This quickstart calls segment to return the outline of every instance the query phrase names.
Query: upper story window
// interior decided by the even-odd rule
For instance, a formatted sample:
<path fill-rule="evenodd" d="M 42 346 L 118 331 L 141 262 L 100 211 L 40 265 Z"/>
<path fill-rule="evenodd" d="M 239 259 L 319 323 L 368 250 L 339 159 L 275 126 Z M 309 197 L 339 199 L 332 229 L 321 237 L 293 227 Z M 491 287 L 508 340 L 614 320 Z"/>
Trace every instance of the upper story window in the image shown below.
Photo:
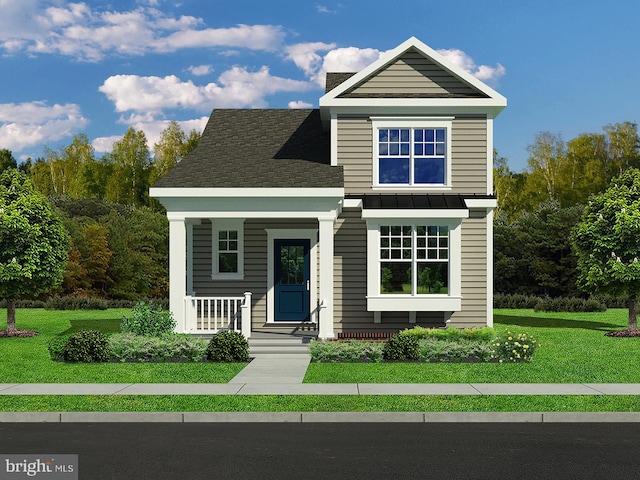
<path fill-rule="evenodd" d="M 214 220 L 212 244 L 213 256 L 212 262 L 213 266 L 212 278 L 217 279 L 243 279 L 243 253 L 244 248 L 243 241 L 243 231 L 244 229 L 242 220 Z"/>
<path fill-rule="evenodd" d="M 374 133 L 374 186 L 383 187 L 445 187 L 450 186 L 450 141 L 451 119 L 384 119 L 372 118 Z"/>

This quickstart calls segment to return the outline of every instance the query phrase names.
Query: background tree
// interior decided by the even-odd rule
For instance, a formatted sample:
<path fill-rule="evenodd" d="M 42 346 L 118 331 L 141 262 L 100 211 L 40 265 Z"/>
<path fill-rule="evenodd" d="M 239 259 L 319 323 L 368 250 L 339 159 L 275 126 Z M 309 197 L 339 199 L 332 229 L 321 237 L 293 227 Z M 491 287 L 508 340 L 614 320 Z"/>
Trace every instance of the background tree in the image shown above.
<path fill-rule="evenodd" d="M 6 169 L 0 176 L 0 296 L 7 299 L 7 331 L 10 335 L 16 331 L 15 302 L 18 298 L 44 293 L 59 285 L 62 281 L 69 246 L 67 234 L 60 220 L 45 197 L 35 189 L 28 176 L 14 169 Z"/>
<path fill-rule="evenodd" d="M 561 136 L 550 132 L 541 132 L 536 137 L 534 144 L 528 146 L 527 150 L 529 154 L 528 164 L 530 172 L 529 181 L 536 184 L 533 190 L 539 193 L 540 197 L 540 202 L 547 201 L 558 201 L 560 173 L 566 160 L 566 148 Z"/>
<path fill-rule="evenodd" d="M 640 155 L 639 151 L 640 143 L 640 139 L 637 130 L 637 124 L 629 121 L 621 123 L 611 124 L 604 127 L 606 137 L 608 156 L 606 168 L 609 180 L 613 177 L 622 175 L 627 168 L 640 168 Z"/>
<path fill-rule="evenodd" d="M 640 198 L 640 170 L 628 169 L 622 176 L 613 180 L 609 188 L 602 193 L 591 198 L 578 225 L 572 235 L 574 249 L 578 257 L 578 286 L 589 292 L 609 294 L 627 299 L 629 314 L 628 331 L 637 331 L 637 301 L 640 290 Z"/>
<path fill-rule="evenodd" d="M 139 206 L 147 204 L 148 198 L 148 183 L 151 164 L 151 158 L 144 132 L 129 128 L 122 139 L 114 143 L 112 152 L 108 160 L 111 165 L 111 173 L 107 183 L 106 199 L 111 201 Z"/>
<path fill-rule="evenodd" d="M 503 213 L 499 214 L 494 223 L 494 285 L 497 293 L 516 293 L 532 295 L 569 296 L 579 295 L 580 291 L 576 287 L 576 258 L 571 249 L 571 244 L 568 232 L 579 222 L 583 207 L 577 206 L 561 208 L 558 202 L 548 202 L 541 205 L 537 212 L 523 213 L 517 220 L 509 222 Z"/>
<path fill-rule="evenodd" d="M 17 168 L 17 163 L 11 151 L 7 149 L 0 149 L 0 171 L 3 171 L 9 168 Z"/>
<path fill-rule="evenodd" d="M 171 121 L 165 130 L 161 133 L 160 140 L 153 146 L 154 158 L 149 181 L 149 185 L 152 185 L 191 152 L 197 146 L 200 136 L 194 129 L 187 135 L 176 121 Z"/>

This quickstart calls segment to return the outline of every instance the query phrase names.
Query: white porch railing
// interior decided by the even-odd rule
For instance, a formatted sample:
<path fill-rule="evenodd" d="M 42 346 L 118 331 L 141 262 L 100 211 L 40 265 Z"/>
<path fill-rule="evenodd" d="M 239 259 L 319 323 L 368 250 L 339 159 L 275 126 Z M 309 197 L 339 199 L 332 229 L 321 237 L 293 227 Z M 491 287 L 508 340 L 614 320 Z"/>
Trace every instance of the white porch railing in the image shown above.
<path fill-rule="evenodd" d="M 185 297 L 185 319 L 184 332 L 196 334 L 214 334 L 222 330 L 241 331 L 246 338 L 250 338 L 251 330 L 251 292 L 245 292 L 243 297 L 197 297 L 189 296 Z"/>

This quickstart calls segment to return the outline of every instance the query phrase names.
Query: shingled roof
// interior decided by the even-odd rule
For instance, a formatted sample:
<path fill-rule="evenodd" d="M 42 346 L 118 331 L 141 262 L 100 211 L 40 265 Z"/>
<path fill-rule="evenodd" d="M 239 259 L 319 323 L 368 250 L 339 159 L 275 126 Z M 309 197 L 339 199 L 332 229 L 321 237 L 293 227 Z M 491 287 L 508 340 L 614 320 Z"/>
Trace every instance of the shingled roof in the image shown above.
<path fill-rule="evenodd" d="M 340 188 L 344 186 L 342 167 L 330 166 L 329 134 L 323 130 L 319 110 L 277 109 L 216 109 L 212 113 L 196 149 L 163 177 L 155 183 L 154 188 Z"/>

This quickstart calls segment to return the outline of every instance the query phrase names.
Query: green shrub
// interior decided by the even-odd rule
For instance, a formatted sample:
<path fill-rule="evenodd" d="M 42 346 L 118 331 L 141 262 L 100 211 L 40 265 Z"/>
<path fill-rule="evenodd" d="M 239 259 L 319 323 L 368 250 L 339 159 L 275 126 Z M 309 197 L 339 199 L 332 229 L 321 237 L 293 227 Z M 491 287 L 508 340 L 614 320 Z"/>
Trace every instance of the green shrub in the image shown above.
<path fill-rule="evenodd" d="M 46 301 L 44 307 L 48 310 L 107 310 L 107 303 L 104 299 L 89 297 L 76 297 L 66 296 L 62 297 L 58 296 L 53 296 Z"/>
<path fill-rule="evenodd" d="M 71 335 L 61 335 L 52 338 L 48 344 L 48 349 L 51 360 L 64 360 L 64 350 L 67 343 Z"/>
<path fill-rule="evenodd" d="M 383 357 L 383 342 L 370 342 L 354 340 L 346 341 L 328 341 L 314 340 L 309 345 L 310 354 L 313 361 L 320 362 L 355 362 L 359 361 L 380 362 Z"/>
<path fill-rule="evenodd" d="M 157 337 L 135 335 L 131 333 L 120 333 L 109 336 L 109 344 L 113 357 L 123 361 L 130 359 L 142 361 L 164 361 L 170 359 L 183 359 L 189 361 L 201 361 L 206 357 L 207 341 L 203 339 L 184 334 L 168 334 Z"/>
<path fill-rule="evenodd" d="M 491 342 L 483 340 L 461 339 L 454 341 L 440 340 L 433 338 L 419 341 L 420 359 L 427 361 L 438 362 L 446 361 L 449 362 L 459 362 L 473 359 L 478 361 L 487 362 L 493 359 L 495 355 L 495 351 Z"/>
<path fill-rule="evenodd" d="M 510 331 L 495 340 L 494 344 L 495 350 L 495 356 L 502 362 L 526 362 L 530 361 L 538 344 L 536 339 L 525 333 L 514 334 Z"/>
<path fill-rule="evenodd" d="M 16 308 L 45 308 L 45 301 L 41 300 L 33 299 L 17 299 L 16 302 Z M 0 299 L 0 308 L 7 308 L 7 299 Z"/>
<path fill-rule="evenodd" d="M 122 332 L 129 332 L 138 335 L 155 336 L 159 336 L 173 332 L 176 325 L 176 323 L 171 312 L 167 310 L 163 310 L 161 306 L 153 302 L 139 302 L 133 308 L 130 316 L 124 316 L 121 323 L 121 328 Z"/>
<path fill-rule="evenodd" d="M 217 334 L 213 335 L 206 349 L 207 358 L 213 361 L 220 362 L 245 362 L 250 360 L 249 353 L 249 345 L 247 340 L 240 332 L 228 331 L 224 331 Z"/>
<path fill-rule="evenodd" d="M 494 329 L 490 327 L 460 329 L 451 326 L 445 329 L 439 328 L 428 328 L 418 326 L 400 332 L 404 335 L 413 336 L 419 340 L 426 339 L 433 339 L 451 341 L 457 341 L 463 339 L 484 341 L 491 342 L 496 336 Z"/>
<path fill-rule="evenodd" d="M 83 330 L 72 335 L 65 344 L 63 352 L 63 356 L 66 361 L 79 362 L 104 362 L 110 360 L 111 354 L 107 338 L 102 332 L 91 330 Z"/>
<path fill-rule="evenodd" d="M 394 335 L 385 342 L 383 348 L 383 358 L 386 360 L 415 360 L 419 359 L 419 343 L 417 338 L 412 335 L 408 335 L 401 332 L 401 333 Z"/>
<path fill-rule="evenodd" d="M 607 306 L 603 303 L 594 298 L 587 299 L 572 297 L 559 297 L 557 298 L 547 298 L 542 300 L 534 307 L 534 311 L 563 312 L 601 312 L 606 310 Z"/>
<path fill-rule="evenodd" d="M 504 294 L 496 293 L 493 300 L 494 308 L 515 309 L 533 309 L 543 298 L 531 295 L 515 294 Z"/>

